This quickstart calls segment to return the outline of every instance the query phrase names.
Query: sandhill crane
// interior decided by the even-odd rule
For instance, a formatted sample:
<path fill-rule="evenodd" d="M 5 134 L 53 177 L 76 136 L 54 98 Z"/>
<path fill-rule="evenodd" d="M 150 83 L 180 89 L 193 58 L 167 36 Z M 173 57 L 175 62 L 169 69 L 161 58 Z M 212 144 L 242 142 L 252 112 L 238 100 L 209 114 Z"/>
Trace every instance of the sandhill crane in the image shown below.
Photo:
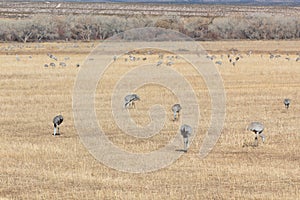
<path fill-rule="evenodd" d="M 58 64 L 62 67 L 66 67 L 66 63 L 62 62 L 61 62 Z"/>
<path fill-rule="evenodd" d="M 63 121 L 63 116 L 61 115 L 57 115 L 59 116 L 55 116 L 53 120 L 54 127 L 54 131 L 53 135 L 56 136 L 54 135 L 59 135 L 60 134 L 59 131 L 59 126 Z M 57 127 L 57 131 L 56 133 L 56 129 Z"/>
<path fill-rule="evenodd" d="M 52 59 L 56 60 L 57 62 L 57 57 L 50 53 L 47 53 L 48 56 Z"/>
<path fill-rule="evenodd" d="M 215 64 L 220 65 L 222 65 L 222 61 L 216 61 Z"/>
<path fill-rule="evenodd" d="M 276 57 L 274 58 L 280 58 L 282 56 L 278 54 L 274 56 Z"/>
<path fill-rule="evenodd" d="M 127 108 L 130 104 L 134 107 L 135 107 L 135 103 L 134 102 L 138 100 L 140 100 L 139 96 L 135 94 L 131 94 L 129 95 L 128 95 L 124 98 L 125 102 L 124 107 Z"/>
<path fill-rule="evenodd" d="M 166 65 L 168 66 L 172 66 L 174 63 L 171 61 L 169 61 L 169 63 L 168 61 Z"/>
<path fill-rule="evenodd" d="M 172 109 L 174 117 L 173 121 L 177 120 L 176 119 L 177 114 L 179 118 L 179 113 L 182 108 L 180 105 L 181 104 L 174 104 L 172 107 Z"/>
<path fill-rule="evenodd" d="M 157 66 L 163 65 L 162 64 L 163 62 L 162 61 L 158 61 L 156 65 Z"/>
<path fill-rule="evenodd" d="M 60 8 L 61 4 L 60 2 L 56 7 L 56 8 Z"/>
<path fill-rule="evenodd" d="M 261 137 L 263 142 L 265 142 L 265 135 L 262 133 L 264 129 L 264 125 L 262 123 L 258 122 L 253 122 L 251 123 L 250 123 L 247 129 L 247 130 L 251 131 L 255 133 L 255 146 L 259 145 L 258 144 L 258 134 Z"/>
<path fill-rule="evenodd" d="M 192 129 L 189 125 L 183 124 L 180 129 L 181 135 L 183 136 L 184 142 L 184 150 L 186 153 L 189 146 L 189 137 L 190 137 L 192 133 Z"/>
<path fill-rule="evenodd" d="M 213 60 L 215 58 L 212 56 L 207 55 L 206 58 L 210 60 Z"/>
<path fill-rule="evenodd" d="M 134 56 L 130 55 L 129 56 L 129 57 L 131 61 L 135 61 L 136 59 Z"/>
<path fill-rule="evenodd" d="M 290 103 L 290 99 L 284 99 L 284 104 L 287 110 L 289 107 Z"/>

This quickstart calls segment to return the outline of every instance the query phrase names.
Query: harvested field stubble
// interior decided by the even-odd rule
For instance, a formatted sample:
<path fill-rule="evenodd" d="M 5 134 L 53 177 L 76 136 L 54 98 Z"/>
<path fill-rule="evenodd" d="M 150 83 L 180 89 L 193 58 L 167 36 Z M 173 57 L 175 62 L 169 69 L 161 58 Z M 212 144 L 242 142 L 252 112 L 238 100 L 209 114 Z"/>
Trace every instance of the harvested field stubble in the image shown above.
<path fill-rule="evenodd" d="M 199 43 L 217 60 L 222 60 L 222 65 L 217 66 L 223 79 L 226 95 L 226 118 L 222 134 L 211 153 L 204 159 L 198 158 L 198 152 L 210 121 L 211 108 L 209 94 L 202 78 L 192 67 L 182 60 L 175 61 L 173 67 L 186 77 L 196 91 L 201 113 L 200 126 L 196 136 L 188 152 L 170 166 L 154 172 L 142 174 L 130 174 L 111 169 L 100 163 L 90 155 L 81 142 L 74 126 L 72 106 L 72 94 L 76 76 L 80 69 L 75 64 L 82 64 L 93 45 L 89 43 L 77 43 L 81 48 L 73 48 L 71 43 L 45 43 L 35 49 L 36 44 L 27 44 L 27 48 L 21 48 L 16 44 L 11 43 L 0 44 L 0 108 L 1 133 L 0 146 L 0 198 L 17 199 L 110 199 L 114 198 L 121 199 L 206 199 L 297 199 L 300 195 L 300 156 L 299 114 L 300 106 L 300 63 L 295 61 L 300 45 L 300 41 L 233 41 L 226 42 L 207 42 Z M 124 61 L 125 55 L 117 60 L 106 72 L 98 84 L 95 101 L 97 116 L 100 124 L 105 123 L 104 129 L 111 141 L 125 150 L 135 152 L 149 152 L 162 147 L 177 133 L 181 122 L 172 122 L 172 112 L 167 117 L 167 122 L 162 132 L 150 139 L 136 139 L 122 133 L 116 126 L 111 116 L 109 99 L 113 85 L 124 71 L 109 72 L 121 66 L 130 66 L 129 62 Z M 176 103 L 176 98 L 163 88 L 155 85 L 148 85 L 137 90 L 142 96 L 149 97 L 158 94 L 160 98 L 155 100 L 170 110 L 168 106 Z M 252 121 L 261 121 L 265 126 L 266 143 L 254 148 L 250 145 L 254 140 L 254 134 L 246 131 L 246 126 Z M 150 122 L 147 113 L 150 103 L 142 100 L 137 103 L 137 108 L 129 111 L 138 124 L 144 125 Z M 65 117 L 60 129 L 61 135 L 57 137 L 52 136 L 53 129 L 52 118 L 60 113 Z M 56 67 L 45 68 L 44 64 L 53 62 L 46 54 L 52 52 L 58 59 Z M 234 67 L 228 60 L 227 53 L 232 57 L 241 57 Z M 291 98 L 290 109 L 285 109 L 283 102 L 284 98 Z M 135 63 L 156 60 L 159 55 L 147 55 L 147 61 L 140 60 Z M 282 55 L 278 58 L 270 60 L 270 53 Z M 60 60 L 66 62 L 66 67 L 59 67 Z M 231 48 L 239 50 L 234 55 Z M 15 59 L 18 53 L 19 60 Z M 288 61 L 285 57 L 292 58 Z M 69 57 L 68 61 L 63 59 Z"/>

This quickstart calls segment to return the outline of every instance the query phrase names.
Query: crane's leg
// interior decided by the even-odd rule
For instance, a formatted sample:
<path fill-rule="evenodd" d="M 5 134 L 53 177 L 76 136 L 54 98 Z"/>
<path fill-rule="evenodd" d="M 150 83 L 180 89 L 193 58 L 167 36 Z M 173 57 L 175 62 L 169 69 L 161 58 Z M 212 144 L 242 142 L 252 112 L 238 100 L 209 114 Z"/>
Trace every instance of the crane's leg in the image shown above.
<path fill-rule="evenodd" d="M 263 144 L 265 141 L 265 135 L 262 133 L 258 135 L 262 138 Z"/>
<path fill-rule="evenodd" d="M 185 137 L 184 140 L 184 151 L 187 152 L 188 146 L 189 145 L 188 142 L 188 137 Z"/>
<path fill-rule="evenodd" d="M 56 125 L 54 125 L 54 132 L 53 134 L 55 137 L 56 133 Z"/>
<path fill-rule="evenodd" d="M 135 108 L 135 104 L 133 100 L 132 103 L 132 107 Z"/>
<path fill-rule="evenodd" d="M 60 135 L 59 130 L 59 125 L 57 128 L 58 130 L 57 135 Z"/>
<path fill-rule="evenodd" d="M 173 113 L 174 118 L 173 121 L 177 120 L 176 119 L 176 112 Z"/>
<path fill-rule="evenodd" d="M 255 133 L 255 141 L 254 146 L 258 146 L 258 133 Z"/>

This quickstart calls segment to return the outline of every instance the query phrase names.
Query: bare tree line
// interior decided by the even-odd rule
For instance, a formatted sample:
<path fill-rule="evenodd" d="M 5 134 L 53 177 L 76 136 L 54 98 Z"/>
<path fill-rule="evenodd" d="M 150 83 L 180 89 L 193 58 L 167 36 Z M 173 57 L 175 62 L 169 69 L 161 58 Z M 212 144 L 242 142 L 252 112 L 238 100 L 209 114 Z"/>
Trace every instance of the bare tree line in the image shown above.
<path fill-rule="evenodd" d="M 158 27 L 175 30 L 185 34 L 197 40 L 213 40 L 236 39 L 266 40 L 271 39 L 300 39 L 300 17 L 285 17 L 265 15 L 261 14 L 247 17 L 191 17 L 169 16 L 129 16 L 129 17 L 98 15 L 67 15 L 63 16 L 37 15 L 31 18 L 27 18 L 16 20 L 8 19 L 0 21 L 0 41 L 35 42 L 42 41 L 65 40 L 79 40 L 83 41 L 98 40 L 103 40 L 114 35 L 133 28 Z"/>

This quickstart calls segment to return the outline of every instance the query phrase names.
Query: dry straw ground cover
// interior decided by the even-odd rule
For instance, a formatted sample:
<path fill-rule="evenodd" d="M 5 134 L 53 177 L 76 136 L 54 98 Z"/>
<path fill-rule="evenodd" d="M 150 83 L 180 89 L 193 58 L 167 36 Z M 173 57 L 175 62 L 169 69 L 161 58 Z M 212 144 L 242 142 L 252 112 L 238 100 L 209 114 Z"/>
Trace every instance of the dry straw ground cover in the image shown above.
<path fill-rule="evenodd" d="M 300 95 L 300 62 L 295 61 L 298 56 L 300 41 L 227 41 L 225 42 L 201 42 L 210 55 L 215 55 L 213 62 L 222 60 L 222 65 L 216 65 L 223 79 L 226 95 L 226 118 L 222 134 L 212 152 L 204 159 L 199 159 L 198 152 L 210 121 L 211 108 L 209 95 L 203 78 L 189 65 L 182 59 L 175 60 L 172 67 L 184 75 L 196 91 L 201 113 L 198 132 L 188 152 L 170 166 L 155 172 L 140 174 L 130 174 L 111 169 L 100 163 L 90 155 L 81 142 L 74 126 L 72 106 L 72 94 L 75 80 L 80 68 L 75 65 L 82 64 L 89 53 L 98 43 L 56 43 L 24 44 L 0 43 L 0 108 L 1 135 L 0 144 L 0 199 L 7 199 L 297 199 L 300 195 L 300 160 L 299 137 Z M 134 152 L 149 152 L 162 147 L 176 134 L 180 121 L 172 123 L 172 112 L 168 114 L 164 129 L 157 135 L 148 139 L 136 139 L 124 134 L 117 128 L 110 111 L 110 101 L 111 89 L 126 67 L 130 68 L 130 62 L 125 62 L 125 55 L 112 64 L 98 84 L 95 101 L 97 117 L 112 142 L 124 149 Z M 148 110 L 152 102 L 162 104 L 168 111 L 170 104 L 176 103 L 176 97 L 163 88 L 156 85 L 148 85 L 136 91 L 144 98 L 136 104 L 136 109 L 130 109 L 132 118 L 140 125 L 149 123 Z M 255 136 L 244 129 L 252 121 L 259 121 L 265 124 L 266 143 L 255 148 L 251 146 Z M 61 112 L 65 119 L 61 127 L 61 136 L 52 137 L 52 118 Z M 228 61 L 227 54 L 232 54 L 233 48 L 238 50 L 235 55 L 240 57 L 235 66 Z M 288 96 L 292 101 L 289 111 L 284 108 L 283 100 Z M 147 61 L 158 60 L 158 55 L 147 55 Z M 56 62 L 56 67 L 44 68 L 45 63 Z M 53 53 L 59 61 L 52 60 L 47 56 L 48 52 Z M 270 53 L 282 56 L 275 59 L 270 59 Z M 67 65 L 65 68 L 57 65 L 63 60 Z M 152 98 L 158 94 L 160 98 Z"/>

